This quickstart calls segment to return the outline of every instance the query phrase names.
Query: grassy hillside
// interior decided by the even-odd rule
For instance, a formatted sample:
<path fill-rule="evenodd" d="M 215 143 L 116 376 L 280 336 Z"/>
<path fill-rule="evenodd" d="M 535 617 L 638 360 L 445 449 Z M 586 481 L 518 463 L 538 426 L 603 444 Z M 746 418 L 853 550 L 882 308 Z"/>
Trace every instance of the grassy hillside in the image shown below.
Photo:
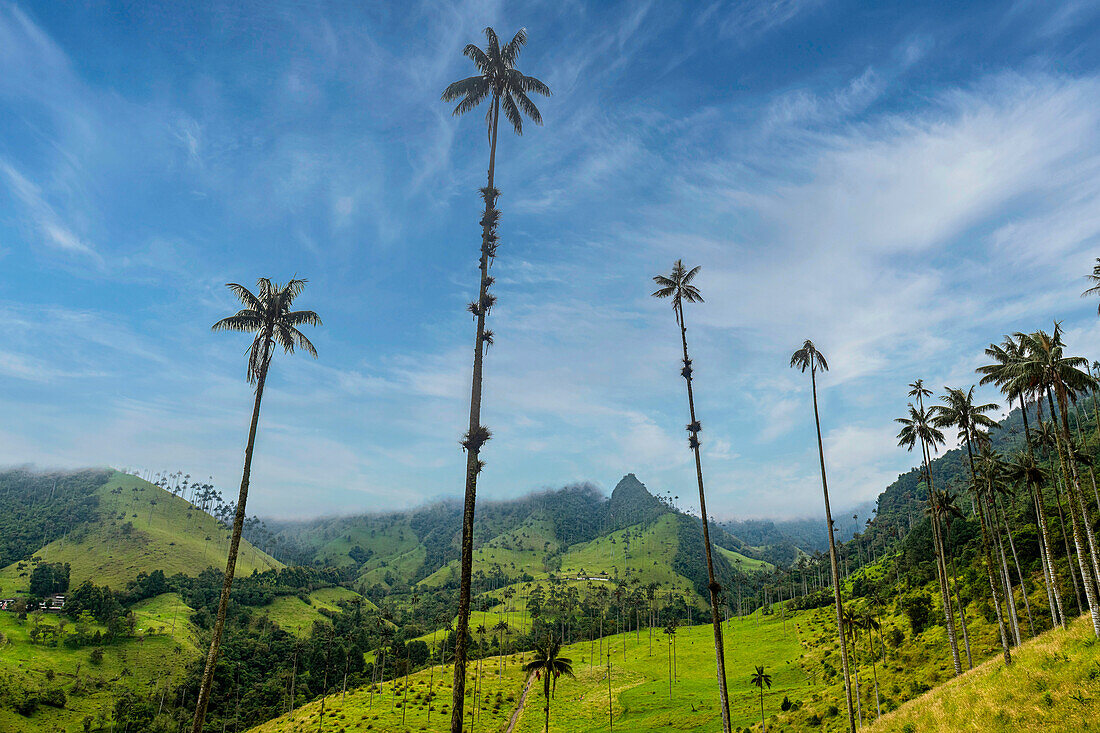
<path fill-rule="evenodd" d="M 732 567 L 746 573 L 763 572 L 769 572 L 775 569 L 775 566 L 763 560 L 752 558 L 737 552 L 722 547 L 716 546 L 716 551 L 725 557 L 730 563 Z"/>
<path fill-rule="evenodd" d="M 95 493 L 98 498 L 98 519 L 79 526 L 35 552 L 33 556 L 49 562 L 70 563 L 72 588 L 85 580 L 118 588 L 144 571 L 163 570 L 167 576 L 178 572 L 193 575 L 208 567 L 225 567 L 229 534 L 212 517 L 192 507 L 187 501 L 132 475 L 114 472 Z M 239 576 L 254 571 L 282 567 L 280 563 L 242 539 L 237 568 Z M 14 563 L 0 571 L 0 588 L 6 593 L 26 591 L 29 574 Z"/>
<path fill-rule="evenodd" d="M 288 733 L 305 730 L 332 733 L 343 731 L 449 731 L 453 671 L 451 666 L 436 666 L 410 674 L 406 683 L 404 678 L 378 685 L 366 685 L 343 695 L 338 692 L 324 699 L 324 720 L 321 726 L 321 700 L 314 701 L 294 711 L 252 729 L 253 733 Z M 469 728 L 491 731 L 503 730 L 523 692 L 524 678 L 519 654 L 503 658 L 493 658 L 482 661 L 483 677 L 475 698 L 475 666 L 470 664 L 470 677 L 466 687 L 468 694 L 465 711 L 479 715 L 476 721 L 466 720 Z"/>
<path fill-rule="evenodd" d="M 681 588 L 688 588 L 688 582 L 672 570 L 672 560 L 677 548 L 677 524 L 675 515 L 665 514 L 648 526 L 639 524 L 616 531 L 586 543 L 572 546 L 562 557 L 561 572 L 566 575 L 596 575 L 603 573 L 612 578 L 638 577 L 644 584 L 653 581 Z"/>
<path fill-rule="evenodd" d="M 298 596 L 281 596 L 274 599 L 271 604 L 262 608 L 261 613 L 266 613 L 272 621 L 286 631 L 297 634 L 308 634 L 314 622 L 326 619 L 320 609 L 336 611 L 338 602 L 362 597 L 350 590 L 340 587 L 334 587 L 311 591 L 308 603 Z M 376 606 L 365 597 L 362 601 L 365 610 L 376 610 Z"/>
<path fill-rule="evenodd" d="M 975 730 L 1003 732 L 1033 730 L 1070 731 L 1096 730 L 1099 726 L 1100 700 L 1096 695 L 1100 686 L 1100 648 L 1088 618 L 1077 619 L 1066 631 L 1053 630 L 1027 642 L 1014 651 L 1012 664 L 1006 667 L 1002 659 L 997 657 L 913 700 L 876 722 L 869 730 L 898 732 Z"/>
<path fill-rule="evenodd" d="M 551 729 L 557 731 L 608 730 L 607 654 L 611 652 L 614 730 L 647 731 L 670 727 L 684 730 L 711 729 L 718 716 L 714 684 L 713 645 L 710 626 L 682 628 L 676 636 L 676 676 L 670 701 L 668 668 L 669 646 L 664 635 L 655 631 L 652 642 L 646 633 L 616 635 L 600 641 L 571 645 L 561 652 L 572 659 L 576 678 L 563 677 L 557 681 L 557 696 L 551 707 Z M 386 694 L 371 696 L 369 686 L 350 692 L 342 703 L 339 695 L 330 696 L 325 705 L 331 716 L 321 731 L 358 730 L 391 731 L 448 731 L 452 667 L 437 667 L 409 676 L 410 702 L 405 723 L 401 724 L 402 680 L 385 685 Z M 796 664 L 801 648 L 789 622 L 771 617 L 755 625 L 749 622 L 728 624 L 726 632 L 731 701 L 735 725 L 749 725 L 758 718 L 759 699 L 748 681 L 748 672 L 753 664 L 765 664 L 774 677 L 772 690 L 765 694 L 766 705 L 774 708 L 785 694 L 795 695 L 809 680 Z M 517 705 L 524 685 L 523 654 L 481 660 L 483 694 L 487 699 L 476 727 L 490 732 L 503 730 Z M 318 729 L 319 701 L 253 729 L 255 733 L 271 733 Z M 515 731 L 541 731 L 543 726 L 541 689 L 531 689 Z M 434 679 L 433 711 L 429 722 L 426 698 L 429 677 Z M 474 663 L 468 688 L 473 688 Z"/>
<path fill-rule="evenodd" d="M 102 647 L 102 659 L 97 663 L 93 657 L 93 647 L 71 649 L 63 645 L 52 647 L 30 641 L 31 631 L 38 622 L 52 636 L 57 628 L 58 616 L 49 615 L 20 621 L 12 614 L 0 613 L 0 695 L 11 701 L 60 689 L 66 694 L 64 708 L 40 703 L 28 717 L 12 711 L 11 705 L 0 705 L 0 733 L 28 733 L 83 730 L 82 720 L 89 715 L 96 721 L 107 719 L 117 699 L 128 692 L 145 695 L 181 680 L 184 665 L 193 658 L 195 651 L 193 630 L 187 619 L 192 611 L 174 594 L 165 594 L 141 603 L 134 610 L 138 620 L 134 636 Z M 66 633 L 72 635 L 74 624 L 69 624 Z"/>

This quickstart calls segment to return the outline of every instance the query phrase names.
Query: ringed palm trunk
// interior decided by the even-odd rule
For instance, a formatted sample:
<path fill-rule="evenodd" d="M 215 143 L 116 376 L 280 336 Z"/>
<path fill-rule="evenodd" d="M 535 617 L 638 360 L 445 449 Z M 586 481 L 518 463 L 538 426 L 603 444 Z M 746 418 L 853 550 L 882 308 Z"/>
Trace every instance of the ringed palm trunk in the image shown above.
<path fill-rule="evenodd" d="M 1070 546 L 1068 531 L 1072 531 L 1072 526 L 1067 530 L 1069 523 L 1066 519 L 1063 507 L 1065 503 L 1063 499 L 1061 478 L 1057 476 L 1053 482 L 1055 493 L 1055 502 L 1058 510 L 1059 522 L 1063 539 L 1065 553 L 1075 595 L 1075 602 L 1078 616 L 1084 612 L 1084 604 L 1081 598 L 1080 584 L 1078 578 L 1078 570 L 1074 568 L 1074 552 Z M 1061 457 L 1059 452 L 1059 461 Z"/>
<path fill-rule="evenodd" d="M 1052 626 L 1061 626 L 1064 630 L 1065 624 L 1061 595 L 1058 586 L 1050 550 L 1050 542 L 1043 499 L 1041 486 L 1031 486 L 1032 494 L 1039 530 L 1039 546 L 1045 584 L 1052 617 Z M 1020 399 L 1028 456 L 1034 458 L 1030 435 L 1030 429 L 1026 402 L 1022 393 Z"/>
<path fill-rule="evenodd" d="M 1027 588 L 1024 576 L 1022 571 L 1011 530 L 1008 521 L 1008 517 L 1007 508 L 1001 506 L 999 501 L 995 497 L 994 502 L 1005 528 L 1006 534 L 1013 559 L 1024 603 L 1031 637 L 1035 636 L 1036 630 L 1028 596 Z"/>
<path fill-rule="evenodd" d="M 968 429 L 965 435 L 972 483 L 974 506 L 978 516 L 982 533 L 982 541 L 988 580 L 990 586 L 993 604 L 995 609 L 998 622 L 998 627 L 1006 665 L 1011 663 L 1011 654 L 996 582 L 994 576 L 994 564 L 990 547 L 989 533 L 987 528 L 983 503 L 979 495 L 971 441 Z"/>
<path fill-rule="evenodd" d="M 716 671 L 718 682 L 723 729 L 724 733 L 731 733 L 731 724 L 725 666 L 723 637 L 719 609 L 719 593 L 721 589 L 716 579 L 713 565 L 712 546 L 709 537 L 709 523 L 706 505 L 699 443 L 696 432 L 692 432 L 692 445 L 696 467 L 704 544 L 708 578 L 708 583 L 716 659 Z M 688 353 L 684 315 L 682 307 L 678 309 L 681 329 L 684 369 L 683 373 L 686 381 L 691 425 L 696 427 L 697 421 L 694 405 L 691 364 Z"/>
<path fill-rule="evenodd" d="M 991 497 L 987 508 L 989 513 L 991 525 L 996 542 L 996 546 L 1001 560 L 1001 567 L 1002 585 L 1005 590 L 1007 606 L 1010 624 L 1016 646 L 1019 646 L 1022 642 L 1019 626 L 1018 610 L 1015 601 L 1014 591 L 1004 548 L 1004 543 L 999 533 L 997 511 Z"/>
<path fill-rule="evenodd" d="M 849 730 L 853 733 L 856 728 L 847 648 L 845 635 L 839 573 L 831 510 L 828 492 L 816 389 L 815 365 L 811 365 L 811 379 L 815 421 L 826 518 L 828 531 L 830 566 L 834 595 L 835 614 L 838 628 L 838 637 L 840 644 L 842 668 L 845 686 Z"/>
<path fill-rule="evenodd" d="M 467 639 L 469 624 L 472 572 L 473 540 L 477 479 L 481 466 L 479 459 L 480 444 L 474 443 L 467 450 L 466 476 L 461 547 L 459 604 L 456 631 L 451 724 L 451 733 L 461 733 L 463 725 L 463 714 L 468 648 Z M 492 226 L 489 215 L 495 204 L 494 176 L 499 112 L 499 99 L 494 96 L 492 112 L 491 145 L 485 197 L 485 213 L 482 220 L 483 236 L 479 265 L 480 278 L 476 334 L 472 378 L 469 433 L 471 437 L 481 431 L 480 421 L 485 343 L 485 328 L 489 281 L 488 276 L 490 241 Z"/>
<path fill-rule="evenodd" d="M 934 505 L 934 486 L 930 462 L 930 455 L 926 444 L 922 437 L 921 444 L 928 484 L 930 514 L 933 533 L 933 544 L 942 603 L 951 654 L 956 676 L 962 673 L 961 664 L 947 581 L 946 554 L 946 547 L 941 531 L 941 526 Z"/>
<path fill-rule="evenodd" d="M 1058 400 L 1062 422 L 1061 431 L 1056 429 L 1057 445 L 1063 472 L 1065 476 L 1069 510 L 1084 590 L 1096 636 L 1100 638 L 1100 607 L 1098 607 L 1092 567 L 1095 562 L 1095 542 L 1081 496 L 1078 488 L 1075 462 L 1068 455 L 1069 432 L 1068 419 L 1064 396 L 1059 385 Z M 1081 510 L 1080 517 L 1075 509 L 1075 502 Z M 1087 551 L 1092 560 L 1092 565 L 1086 557 Z M 1083 541 L 1082 534 L 1086 535 L 1087 539 Z M 1084 524 L 1085 533 L 1080 527 Z"/>
<path fill-rule="evenodd" d="M 877 666 L 873 640 L 874 630 L 869 626 L 867 630 L 870 648 L 873 673 L 876 707 L 876 720 L 882 715 L 878 681 L 877 678 Z"/>
<path fill-rule="evenodd" d="M 950 561 L 956 604 L 959 610 L 960 623 L 962 632 L 967 659 L 968 669 L 973 669 L 973 663 L 971 649 L 969 642 L 965 608 L 961 598 L 957 576 L 956 564 L 953 556 Z M 881 642 L 881 630 L 880 632 L 880 644 Z"/>
<path fill-rule="evenodd" d="M 209 650 L 200 687 L 191 733 L 201 733 L 210 696 L 221 640 L 224 632 L 227 610 L 245 518 L 251 466 L 262 398 L 271 356 L 271 340 L 269 335 L 265 340 L 262 367 L 257 380 L 254 404 L 246 447 L 243 471 L 223 582 L 223 586 Z"/>

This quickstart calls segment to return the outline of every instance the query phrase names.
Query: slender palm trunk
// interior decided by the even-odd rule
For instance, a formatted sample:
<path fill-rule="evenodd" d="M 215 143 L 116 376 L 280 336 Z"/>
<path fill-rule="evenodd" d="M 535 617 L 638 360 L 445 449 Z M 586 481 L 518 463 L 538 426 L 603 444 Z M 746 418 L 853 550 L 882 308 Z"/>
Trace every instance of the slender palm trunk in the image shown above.
<path fill-rule="evenodd" d="M 1053 573 L 1053 564 L 1049 544 L 1049 540 L 1044 513 L 1041 505 L 1040 486 L 1032 486 L 1032 497 L 1039 523 L 1039 545 L 1041 565 L 1044 576 L 1044 583 L 1047 594 L 1052 620 L 1052 627 L 1060 627 L 1064 629 L 1064 613 L 1062 606 L 1061 599 Z M 1057 601 L 1054 599 L 1057 592 Z"/>
<path fill-rule="evenodd" d="M 956 604 L 959 611 L 960 623 L 966 652 L 968 669 L 973 669 L 973 663 L 971 649 L 969 642 L 965 608 L 961 598 L 954 557 L 951 557 L 951 568 Z M 881 630 L 880 632 L 880 642 L 881 640 Z M 885 653 L 885 645 L 883 649 Z"/>
<path fill-rule="evenodd" d="M 922 436 L 921 444 L 928 486 L 930 515 L 933 534 L 933 542 L 938 581 L 940 586 L 942 604 L 952 659 L 956 676 L 962 673 L 961 664 L 947 580 L 946 558 L 946 547 L 941 531 L 941 524 L 937 515 L 934 502 L 934 486 L 930 462 L 930 453 L 926 443 Z"/>
<path fill-rule="evenodd" d="M 490 283 L 488 272 L 493 224 L 490 213 L 495 209 L 496 191 L 494 187 L 495 159 L 499 110 L 499 99 L 493 99 L 488 183 L 484 193 L 485 211 L 482 221 L 483 233 L 479 265 L 480 275 L 479 296 L 476 316 L 477 322 L 472 379 L 469 429 L 468 436 L 472 441 L 467 447 L 466 477 L 461 548 L 459 606 L 456 627 L 456 639 L 453 682 L 451 733 L 461 733 L 463 725 L 463 712 L 468 648 L 467 637 L 469 625 L 474 525 L 477 477 L 481 469 L 479 454 L 481 443 L 474 438 L 481 433 L 481 408 L 484 354 L 486 345 L 485 326 L 489 300 L 488 290 Z"/>
<path fill-rule="evenodd" d="M 826 518 L 829 542 L 830 569 L 834 591 L 835 612 L 841 653 L 842 671 L 844 677 L 849 731 L 854 733 L 856 727 L 847 648 L 845 635 L 838 563 L 827 483 L 816 389 L 816 365 L 811 365 L 811 378 L 814 412 Z"/>
<path fill-rule="evenodd" d="M 265 340 L 260 373 L 257 380 L 254 405 L 245 452 L 245 460 L 223 582 L 223 586 L 209 650 L 199 692 L 191 733 L 201 733 L 210 696 L 222 637 L 224 630 L 228 605 L 245 518 L 251 467 L 262 397 L 271 355 L 272 340 L 268 336 Z"/>
<path fill-rule="evenodd" d="M 994 576 L 994 565 L 990 545 L 990 541 L 985 518 L 985 513 L 979 495 L 970 433 L 968 429 L 965 436 L 972 483 L 974 506 L 980 523 L 987 576 L 991 591 L 991 595 L 996 614 L 1005 663 L 1011 664 L 1011 654 L 999 597 Z"/>
<path fill-rule="evenodd" d="M 712 547 L 709 537 L 709 523 L 706 505 L 698 435 L 698 423 L 694 406 L 691 362 L 689 358 L 683 309 L 679 306 L 678 313 L 681 330 L 684 369 L 682 373 L 686 381 L 691 424 L 689 428 L 696 469 L 708 579 L 708 583 L 716 660 L 716 671 L 718 682 L 723 729 L 724 733 L 731 733 L 731 725 L 725 666 L 723 637 L 719 609 L 719 595 L 721 588 L 715 577 L 712 555 Z"/>
<path fill-rule="evenodd" d="M 545 671 L 544 693 L 545 707 L 544 705 L 545 719 L 545 726 L 544 733 L 548 733 L 549 729 L 550 707 L 550 675 L 549 671 Z"/>
<path fill-rule="evenodd" d="M 760 686 L 760 705 L 762 724 L 762 733 L 766 733 L 766 723 L 764 714 L 763 697 L 763 686 Z"/>
<path fill-rule="evenodd" d="M 1007 514 L 1007 508 L 1000 506 L 1000 502 L 995 499 L 995 505 L 999 512 L 1004 525 L 1011 553 L 1013 558 L 1016 571 L 1028 621 L 1030 634 L 1033 638 L 1036 634 L 1036 630 L 1028 596 L 1027 588 L 1015 546 L 1014 539 L 1009 526 Z"/>
<path fill-rule="evenodd" d="M 1085 554 L 1088 550 L 1095 565 L 1095 543 L 1078 488 L 1075 463 L 1068 454 L 1069 430 L 1067 413 L 1064 396 L 1059 388 L 1058 400 L 1062 421 L 1061 430 L 1056 429 L 1057 445 L 1069 499 L 1067 503 L 1070 513 L 1082 582 L 1096 636 L 1100 638 L 1100 608 L 1097 604 L 1096 590 L 1091 566 Z M 1085 532 L 1089 545 L 1086 551 L 1085 541 L 1082 537 L 1081 518 L 1084 518 Z M 1075 501 L 1081 509 L 1081 517 L 1076 513 L 1074 505 Z M 1053 403 L 1051 403 L 1052 418 L 1057 426 Z M 1048 400 L 1052 399 L 1048 391 Z"/>
<path fill-rule="evenodd" d="M 870 647 L 875 695 L 876 707 L 876 719 L 882 716 L 879 688 L 877 677 L 877 666 L 873 640 L 874 633 L 872 628 L 868 625 L 868 638 Z"/>
<path fill-rule="evenodd" d="M 991 523 L 994 528 L 994 535 L 996 539 L 996 543 L 1001 562 L 1002 585 L 1005 590 L 1010 623 L 1016 647 L 1022 643 L 1019 627 L 1018 611 L 1015 600 L 1014 591 L 1004 548 L 1004 544 L 997 527 L 997 513 L 991 499 L 989 509 Z"/>
<path fill-rule="evenodd" d="M 1064 616 L 1060 591 L 1058 587 L 1050 547 L 1049 531 L 1047 525 L 1045 509 L 1042 497 L 1042 486 L 1036 485 L 1031 487 L 1039 530 L 1039 544 L 1041 563 L 1052 619 L 1052 626 L 1061 626 L 1064 630 Z M 1025 432 L 1025 441 L 1029 458 L 1034 459 L 1026 401 L 1022 393 L 1020 397 L 1021 408 Z"/>
<path fill-rule="evenodd" d="M 1081 597 L 1081 591 L 1078 576 L 1078 570 L 1074 566 L 1075 553 L 1070 546 L 1068 531 L 1072 531 L 1072 527 L 1067 531 L 1067 527 L 1070 523 L 1065 519 L 1064 504 L 1061 478 L 1056 477 L 1053 482 L 1055 493 L 1055 502 L 1058 510 L 1059 522 L 1063 539 L 1065 555 L 1074 590 L 1076 609 L 1077 616 L 1084 612 L 1084 604 Z"/>

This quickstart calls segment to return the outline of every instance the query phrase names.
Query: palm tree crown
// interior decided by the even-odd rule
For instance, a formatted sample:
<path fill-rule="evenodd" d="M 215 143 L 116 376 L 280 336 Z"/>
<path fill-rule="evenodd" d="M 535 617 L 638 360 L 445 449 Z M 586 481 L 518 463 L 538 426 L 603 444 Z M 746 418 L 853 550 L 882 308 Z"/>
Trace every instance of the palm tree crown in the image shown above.
<path fill-rule="evenodd" d="M 1011 373 L 1016 380 L 1030 389 L 1054 388 L 1057 394 L 1068 397 L 1091 389 L 1096 381 L 1083 370 L 1089 363 L 1085 357 L 1065 356 L 1060 323 L 1055 323 L 1051 335 L 1041 330 L 1030 334 L 1018 334 L 1024 356 L 1012 368 Z"/>
<path fill-rule="evenodd" d="M 755 686 L 762 688 L 766 685 L 770 690 L 771 682 L 771 676 L 765 673 L 765 668 L 762 666 L 756 666 L 750 681 Z"/>
<path fill-rule="evenodd" d="M 473 44 L 467 44 L 463 54 L 472 60 L 479 73 L 451 84 L 442 92 L 442 100 L 448 102 L 460 100 L 453 112 L 453 116 L 459 116 L 475 108 L 486 98 L 491 96 L 500 106 L 517 134 L 522 134 L 522 114 L 526 116 L 538 125 L 543 123 L 538 109 L 527 95 L 533 93 L 550 96 L 551 90 L 538 79 L 524 75 L 515 68 L 515 64 L 527 39 L 526 29 L 520 29 L 509 43 L 501 47 L 498 37 L 490 26 L 484 30 L 488 43 L 484 50 Z M 487 125 L 492 128 L 492 106 L 487 114 Z"/>
<path fill-rule="evenodd" d="M 956 427 L 962 440 L 973 439 L 979 431 L 995 427 L 996 423 L 986 413 L 996 410 L 998 406 L 993 403 L 975 405 L 974 400 L 974 386 L 965 392 L 960 388 L 945 387 L 946 393 L 940 398 L 945 404 L 936 406 L 932 423 L 938 427 Z"/>
<path fill-rule="evenodd" d="M 794 352 L 791 358 L 790 365 L 793 368 L 798 368 L 804 373 L 808 367 L 812 371 L 828 371 L 828 364 L 824 356 L 816 348 L 812 341 L 807 339 L 802 347 Z"/>
<path fill-rule="evenodd" d="M 978 367 L 976 371 L 984 376 L 978 384 L 984 385 L 992 383 L 997 385 L 1009 400 L 1017 399 L 1027 391 L 1027 386 L 1025 381 L 1018 378 L 1017 366 L 1024 358 L 1025 354 L 1023 338 L 1019 335 L 1014 336 L 1006 336 L 1000 345 L 992 344 L 984 350 L 986 355 L 992 358 L 993 363 Z"/>
<path fill-rule="evenodd" d="M 297 327 L 303 325 L 320 326 L 322 321 L 314 311 L 290 311 L 293 301 L 302 291 L 307 282 L 305 279 L 293 279 L 281 286 L 267 278 L 259 278 L 257 282 L 257 293 L 253 294 L 248 288 L 235 282 L 226 285 L 235 294 L 245 307 L 233 315 L 220 320 L 211 327 L 215 331 L 235 331 L 256 334 L 249 351 L 247 376 L 250 383 L 255 384 L 270 361 L 271 355 L 270 343 L 274 342 L 283 347 L 286 353 L 293 353 L 297 346 L 317 359 L 317 351 L 311 342 Z"/>
<path fill-rule="evenodd" d="M 917 443 L 922 441 L 934 451 L 936 446 L 945 444 L 945 436 L 933 423 L 929 410 L 917 408 L 911 402 L 908 406 L 909 416 L 894 419 L 903 426 L 897 436 L 900 445 L 911 451 Z"/>
<path fill-rule="evenodd" d="M 658 275 L 653 277 L 653 281 L 657 284 L 658 288 L 651 296 L 661 299 L 671 297 L 678 323 L 682 321 L 682 304 L 684 300 L 690 303 L 705 302 L 700 292 L 692 283 L 701 268 L 697 266 L 689 270 L 684 267 L 682 260 L 678 259 L 674 264 L 671 272 L 667 275 Z"/>

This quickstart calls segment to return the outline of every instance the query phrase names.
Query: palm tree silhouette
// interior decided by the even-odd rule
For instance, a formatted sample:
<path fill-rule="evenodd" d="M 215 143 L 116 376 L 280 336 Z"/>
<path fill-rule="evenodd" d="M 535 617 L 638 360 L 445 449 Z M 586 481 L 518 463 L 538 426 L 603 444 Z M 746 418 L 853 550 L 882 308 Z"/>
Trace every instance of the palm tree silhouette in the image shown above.
<path fill-rule="evenodd" d="M 724 655 L 719 596 L 721 588 L 715 577 L 701 463 L 699 433 L 702 427 L 696 416 L 692 383 L 692 363 L 689 357 L 683 308 L 684 301 L 691 303 L 704 302 L 700 292 L 692 282 L 701 268 L 697 266 L 688 271 L 680 260 L 676 260 L 669 275 L 659 275 L 652 277 L 658 288 L 651 296 L 661 299 L 671 297 L 677 323 L 680 327 L 682 340 L 683 366 L 681 373 L 686 382 L 690 417 L 691 422 L 687 426 L 690 448 L 694 451 L 707 570 L 721 710 L 724 733 L 730 733 L 731 727 Z"/>
<path fill-rule="evenodd" d="M 478 74 L 452 83 L 442 93 L 443 102 L 460 100 L 452 114 L 459 116 L 476 108 L 484 99 L 491 98 L 491 104 L 486 116 L 490 148 L 487 186 L 481 191 L 484 202 L 483 229 L 479 264 L 480 276 L 478 300 L 468 306 L 477 323 L 473 365 L 469 427 L 462 444 L 467 453 L 458 616 L 455 655 L 451 730 L 460 733 L 462 726 L 470 603 L 474 522 L 477 477 L 484 465 L 479 456 L 480 450 L 492 434 L 480 421 L 484 354 L 494 335 L 485 328 L 486 318 L 496 298 L 488 291 L 493 282 L 489 270 L 499 242 L 497 230 L 500 215 L 496 202 L 499 192 L 494 185 L 498 122 L 501 109 L 517 134 L 522 134 L 522 115 L 541 125 L 541 115 L 527 94 L 534 93 L 550 96 L 550 89 L 536 78 L 525 76 L 514 67 L 527 38 L 525 29 L 521 29 L 503 48 L 493 28 L 486 28 L 487 47 L 483 50 L 472 43 L 466 46 L 464 53 L 476 66 Z"/>
<path fill-rule="evenodd" d="M 264 277 L 257 280 L 257 293 L 253 294 L 243 285 L 232 283 L 226 285 L 245 306 L 235 314 L 220 320 L 211 327 L 215 331 L 235 331 L 256 334 L 250 348 L 246 375 L 249 383 L 255 385 L 255 399 L 246 447 L 244 465 L 218 611 L 198 697 L 192 729 L 193 733 L 201 733 L 211 690 L 245 518 L 251 466 L 262 396 L 275 346 L 280 346 L 289 354 L 300 348 L 315 358 L 318 354 L 312 343 L 297 327 L 304 325 L 319 326 L 321 321 L 316 313 L 308 310 L 291 311 L 291 306 L 308 281 L 302 279 L 293 279 L 282 286 Z"/>
<path fill-rule="evenodd" d="M 763 702 L 763 691 L 765 686 L 770 689 L 772 680 L 770 675 L 766 674 L 764 666 L 757 665 L 751 679 L 751 683 L 759 689 L 762 726 L 762 731 L 766 732 L 766 727 Z"/>
<path fill-rule="evenodd" d="M 816 348 L 812 341 L 807 339 L 801 348 L 795 351 L 791 357 L 790 366 L 799 369 L 803 374 L 808 368 L 811 373 L 812 394 L 825 510 L 829 541 L 829 550 L 832 581 L 834 592 L 835 612 L 837 623 L 846 696 L 849 731 L 855 732 L 855 720 L 846 641 L 844 627 L 844 614 L 841 596 L 838 561 L 827 483 L 816 388 L 816 373 L 819 369 L 825 373 L 829 368 L 826 359 Z"/>
<path fill-rule="evenodd" d="M 559 656 L 560 648 L 559 642 L 552 637 L 548 637 L 545 643 L 536 646 L 533 659 L 524 665 L 524 670 L 529 673 L 534 672 L 537 680 L 542 678 L 545 704 L 545 732 L 549 731 L 551 685 L 553 681 L 556 687 L 556 679 L 563 674 L 574 676 L 571 664 L 571 659 Z"/>

